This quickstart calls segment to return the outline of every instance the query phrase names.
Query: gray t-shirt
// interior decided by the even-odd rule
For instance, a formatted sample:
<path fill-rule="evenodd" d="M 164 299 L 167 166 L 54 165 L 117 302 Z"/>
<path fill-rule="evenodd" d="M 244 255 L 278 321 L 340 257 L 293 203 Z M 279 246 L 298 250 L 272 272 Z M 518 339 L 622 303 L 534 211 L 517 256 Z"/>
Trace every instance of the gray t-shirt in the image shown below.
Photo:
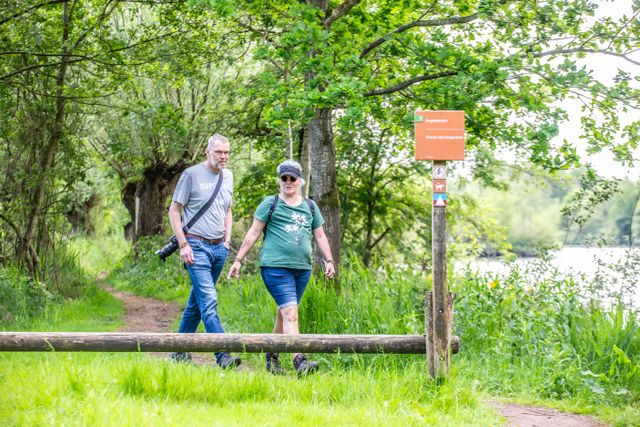
<path fill-rule="evenodd" d="M 186 169 L 182 174 L 177 184 L 173 197 L 173 201 L 183 206 L 183 225 L 187 224 L 190 220 L 210 198 L 216 186 L 219 175 L 210 171 L 204 164 L 200 163 Z M 210 239 L 224 238 L 224 218 L 231 205 L 233 193 L 233 173 L 228 169 L 224 169 L 223 175 L 224 179 L 218 195 L 209 208 L 193 226 L 188 232 Z"/>

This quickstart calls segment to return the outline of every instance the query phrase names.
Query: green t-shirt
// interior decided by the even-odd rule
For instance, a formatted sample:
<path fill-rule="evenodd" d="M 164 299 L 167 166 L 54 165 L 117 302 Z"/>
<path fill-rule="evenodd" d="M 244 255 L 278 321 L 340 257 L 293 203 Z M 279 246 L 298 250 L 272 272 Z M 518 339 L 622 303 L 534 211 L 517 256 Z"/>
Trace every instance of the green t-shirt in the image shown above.
<path fill-rule="evenodd" d="M 315 212 L 312 219 L 310 207 L 304 199 L 298 206 L 289 206 L 280 198 L 266 226 L 266 232 L 260 255 L 260 267 L 282 267 L 300 269 L 311 269 L 312 265 L 311 256 L 312 249 L 311 245 L 312 231 L 324 224 L 324 220 L 317 205 L 313 201 Z M 275 196 L 267 196 L 256 209 L 255 218 L 267 223 L 268 214 Z"/>

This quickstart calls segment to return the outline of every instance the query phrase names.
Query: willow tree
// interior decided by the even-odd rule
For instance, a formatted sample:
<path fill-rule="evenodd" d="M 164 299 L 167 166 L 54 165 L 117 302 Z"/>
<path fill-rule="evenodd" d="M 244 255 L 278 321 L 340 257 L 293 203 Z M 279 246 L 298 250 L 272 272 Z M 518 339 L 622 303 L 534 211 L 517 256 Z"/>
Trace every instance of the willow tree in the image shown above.
<path fill-rule="evenodd" d="M 334 254 L 339 254 L 340 216 L 337 175 L 336 164 L 336 148 L 334 137 L 337 116 L 365 117 L 374 105 L 394 110 L 405 109 L 405 126 L 396 128 L 396 137 L 411 139 L 411 122 L 414 109 L 461 109 L 467 112 L 467 148 L 477 177 L 492 180 L 489 166 L 495 161 L 495 154 L 503 149 L 515 150 L 524 159 L 547 169 L 568 168 L 579 163 L 575 140 L 552 144 L 560 124 L 569 119 L 561 104 L 569 98 L 579 98 L 586 106 L 581 124 L 583 135 L 594 151 L 609 149 L 623 162 L 632 162 L 632 149 L 637 145 L 640 126 L 636 122 L 621 129 L 615 115 L 619 108 L 638 108 L 638 91 L 632 87 L 633 76 L 621 72 L 611 86 L 596 81 L 591 72 L 576 60 L 587 55 L 598 55 L 603 58 L 616 57 L 638 65 L 629 55 L 637 46 L 639 24 L 637 7 L 628 15 L 618 19 L 594 16 L 604 2 L 558 0 L 546 1 L 406 1 L 313 0 L 294 2 L 214 0 L 200 3 L 212 8 L 243 36 L 250 35 L 256 45 L 254 56 L 261 64 L 262 95 L 267 107 L 263 119 L 283 129 L 293 126 L 304 130 L 303 141 L 309 144 L 312 194 L 322 209 Z"/>

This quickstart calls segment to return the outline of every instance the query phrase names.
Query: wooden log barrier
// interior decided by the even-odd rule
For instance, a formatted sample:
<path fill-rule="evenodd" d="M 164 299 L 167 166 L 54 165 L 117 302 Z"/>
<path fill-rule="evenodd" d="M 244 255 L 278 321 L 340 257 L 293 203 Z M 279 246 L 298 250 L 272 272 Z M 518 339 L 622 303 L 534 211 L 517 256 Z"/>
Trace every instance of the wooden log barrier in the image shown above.
<path fill-rule="evenodd" d="M 318 334 L 296 335 L 268 334 L 207 334 L 203 333 L 193 334 L 161 333 L 72 333 L 24 332 L 0 332 L 0 351 L 23 352 L 48 351 L 125 352 L 170 352 L 175 351 L 208 352 L 218 351 L 251 352 L 358 353 L 425 354 L 426 348 L 426 340 L 424 335 L 326 335 Z M 458 354 L 460 342 L 458 336 L 452 336 L 451 353 Z"/>

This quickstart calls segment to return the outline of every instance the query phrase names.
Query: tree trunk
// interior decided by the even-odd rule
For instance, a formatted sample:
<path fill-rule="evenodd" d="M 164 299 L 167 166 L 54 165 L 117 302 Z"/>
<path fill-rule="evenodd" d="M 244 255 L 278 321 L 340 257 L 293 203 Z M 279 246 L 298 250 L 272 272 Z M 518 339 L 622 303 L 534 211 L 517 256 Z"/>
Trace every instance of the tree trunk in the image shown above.
<path fill-rule="evenodd" d="M 300 158 L 300 162 L 302 167 L 303 177 L 306 183 L 303 189 L 303 196 L 308 198 L 310 193 L 311 177 L 311 148 L 310 133 L 303 128 L 301 132 L 300 145 L 301 143 Z"/>
<path fill-rule="evenodd" d="M 325 221 L 324 227 L 329 241 L 335 264 L 340 264 L 340 208 L 337 185 L 336 164 L 335 152 L 332 129 L 332 109 L 315 109 L 315 115 L 306 126 L 305 136 L 308 132 L 311 145 L 311 161 L 313 165 L 311 176 L 313 198 L 318 203 Z M 316 263 L 320 262 L 319 255 L 316 251 Z"/>
<path fill-rule="evenodd" d="M 61 58 L 56 79 L 56 105 L 55 118 L 52 124 L 51 133 L 40 162 L 37 181 L 26 228 L 21 239 L 16 256 L 18 261 L 27 267 L 31 273 L 35 272 L 38 262 L 37 256 L 33 247 L 34 236 L 39 222 L 45 197 L 49 173 L 53 165 L 58 146 L 62 138 L 65 116 L 65 109 L 66 101 L 64 89 L 69 61 L 69 56 L 66 46 L 69 38 L 70 26 L 70 17 L 67 3 L 64 3 L 63 16 L 63 32 L 61 45 L 65 51 Z"/>
<path fill-rule="evenodd" d="M 130 222 L 124 226 L 124 234 L 126 239 L 130 241 L 134 241 L 136 232 L 135 228 L 135 224 L 137 220 L 136 197 L 136 192 L 138 184 L 137 182 L 129 182 L 125 184 L 125 185 L 121 193 L 121 199 L 123 203 L 128 211 L 130 216 Z"/>
<path fill-rule="evenodd" d="M 122 200 L 130 214 L 131 222 L 125 226 L 125 236 L 135 242 L 142 236 L 147 236 L 163 234 L 167 223 L 167 199 L 172 195 L 181 172 L 184 168 L 182 162 L 171 166 L 160 164 L 155 165 L 144 172 L 143 180 L 138 182 L 131 182 L 126 184 L 122 192 Z"/>

